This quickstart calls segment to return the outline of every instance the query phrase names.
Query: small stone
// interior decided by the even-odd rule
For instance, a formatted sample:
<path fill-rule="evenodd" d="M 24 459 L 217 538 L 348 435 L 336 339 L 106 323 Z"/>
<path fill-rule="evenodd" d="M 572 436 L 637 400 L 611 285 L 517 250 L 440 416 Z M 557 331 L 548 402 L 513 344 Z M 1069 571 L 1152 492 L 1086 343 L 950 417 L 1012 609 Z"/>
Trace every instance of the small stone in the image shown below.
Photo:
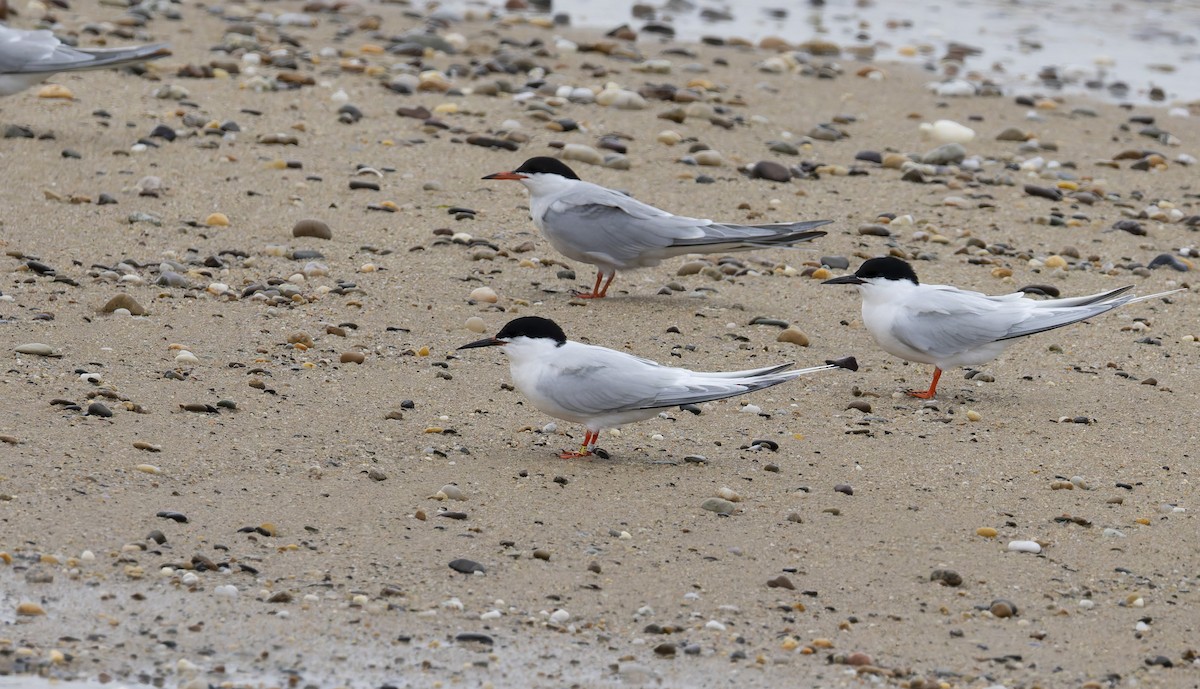
<path fill-rule="evenodd" d="M 1003 599 L 997 599 L 992 602 L 988 609 L 991 614 L 999 619 L 1008 618 L 1017 615 L 1017 607 L 1010 601 Z"/>
<path fill-rule="evenodd" d="M 982 420 L 982 415 L 978 412 L 974 410 L 968 410 L 966 414 L 967 419 L 972 422 L 976 422 Z"/>
<path fill-rule="evenodd" d="M 18 353 L 44 357 L 61 358 L 63 354 L 56 352 L 51 346 L 41 343 L 30 343 L 18 346 L 13 350 Z"/>
<path fill-rule="evenodd" d="M 798 328 L 794 326 L 787 326 L 776 338 L 778 342 L 784 342 L 794 344 L 803 347 L 809 346 L 810 340 L 806 334 Z"/>
<path fill-rule="evenodd" d="M 87 414 L 90 416 L 95 416 L 103 418 L 110 418 L 113 416 L 113 412 L 105 405 L 99 402 L 91 402 L 87 408 Z"/>
<path fill-rule="evenodd" d="M 124 293 L 114 295 L 100 310 L 105 313 L 112 313 L 119 309 L 124 309 L 134 316 L 144 316 L 147 312 L 131 295 Z"/>
<path fill-rule="evenodd" d="M 781 588 L 789 590 L 795 590 L 796 588 L 792 581 L 787 577 L 783 575 L 780 575 L 767 581 L 767 586 L 770 588 Z"/>
<path fill-rule="evenodd" d="M 1023 552 L 1036 554 L 1041 552 L 1042 548 L 1036 541 L 1026 540 L 1016 540 L 1008 543 L 1008 550 L 1015 552 Z"/>
<path fill-rule="evenodd" d="M 343 352 L 340 356 L 340 363 L 348 363 L 363 364 L 365 360 L 365 354 L 361 352 Z"/>
<path fill-rule="evenodd" d="M 48 99 L 61 99 L 70 100 L 74 98 L 73 94 L 67 87 L 56 84 L 48 84 L 41 87 L 37 94 L 37 98 Z"/>
<path fill-rule="evenodd" d="M 469 331 L 480 334 L 485 332 L 486 325 L 484 320 L 480 317 L 476 316 L 472 316 L 466 320 L 465 325 Z"/>
<path fill-rule="evenodd" d="M 488 287 L 480 287 L 473 290 L 470 294 L 470 298 L 472 301 L 488 303 L 496 303 L 498 300 L 498 296 L 492 288 Z"/>
<path fill-rule="evenodd" d="M 736 505 L 731 501 L 720 498 L 710 498 L 701 503 L 701 509 L 723 515 L 731 515 L 736 509 Z"/>
<path fill-rule="evenodd" d="M 216 212 L 206 217 L 205 221 L 205 225 L 212 227 L 226 227 L 230 225 L 230 220 L 224 213 Z"/>
<path fill-rule="evenodd" d="M 834 488 L 835 492 L 837 492 L 852 496 L 854 492 L 853 488 L 848 484 L 837 484 Z"/>
<path fill-rule="evenodd" d="M 308 237 L 331 240 L 333 235 L 329 226 L 323 221 L 312 219 L 304 219 L 295 223 L 292 230 L 293 237 Z"/>
<path fill-rule="evenodd" d="M 994 538 L 998 535 L 998 531 L 994 528 L 990 527 L 980 527 L 975 531 L 976 535 L 986 538 Z"/>
<path fill-rule="evenodd" d="M 25 601 L 18 604 L 16 610 L 17 615 L 24 616 L 41 616 L 46 614 L 45 609 L 40 605 L 34 602 Z"/>
<path fill-rule="evenodd" d="M 790 181 L 792 176 L 788 168 L 778 163 L 771 161 L 759 161 L 750 167 L 750 176 L 755 179 L 763 179 L 781 183 Z"/>
<path fill-rule="evenodd" d="M 952 570 L 938 569 L 932 572 L 930 576 L 930 581 L 936 581 L 944 586 L 957 587 L 961 585 L 963 581 L 962 577 L 956 572 Z"/>
<path fill-rule="evenodd" d="M 477 572 L 483 573 L 487 571 L 484 565 L 471 560 L 460 558 L 454 560 L 449 563 L 450 568 L 458 572 L 465 574 L 473 574 Z"/>

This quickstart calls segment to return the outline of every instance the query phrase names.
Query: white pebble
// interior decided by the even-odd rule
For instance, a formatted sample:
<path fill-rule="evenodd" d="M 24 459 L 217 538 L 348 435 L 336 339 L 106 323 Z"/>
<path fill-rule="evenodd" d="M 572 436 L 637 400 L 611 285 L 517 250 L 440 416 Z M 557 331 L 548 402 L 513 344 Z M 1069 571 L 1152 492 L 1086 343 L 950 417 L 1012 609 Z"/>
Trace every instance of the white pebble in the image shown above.
<path fill-rule="evenodd" d="M 237 586 L 230 584 L 216 586 L 214 589 L 214 595 L 220 598 L 231 599 L 236 599 L 239 594 Z"/>
<path fill-rule="evenodd" d="M 485 328 L 486 326 L 484 320 L 480 317 L 474 316 L 467 319 L 465 323 L 468 330 L 475 333 L 481 333 L 485 332 Z"/>
<path fill-rule="evenodd" d="M 187 350 L 182 350 L 175 356 L 175 361 L 182 364 L 198 364 L 201 362 L 196 355 Z"/>
<path fill-rule="evenodd" d="M 1009 542 L 1008 546 L 1008 550 L 1016 552 L 1040 553 L 1042 549 L 1040 545 L 1035 541 L 1029 540 L 1017 540 Z"/>
<path fill-rule="evenodd" d="M 744 406 L 739 410 L 741 413 L 757 414 L 761 413 L 761 408 L 756 405 L 748 404 Z"/>
<path fill-rule="evenodd" d="M 715 620 L 711 620 L 705 624 L 705 628 L 709 630 L 718 631 L 722 632 L 726 630 L 726 626 L 718 621 Z"/>
<path fill-rule="evenodd" d="M 1080 608 L 1087 609 L 1092 609 L 1096 606 L 1095 601 L 1089 598 L 1085 598 L 1080 600 L 1078 604 Z"/>
<path fill-rule="evenodd" d="M 955 143 L 964 144 L 973 140 L 977 133 L 971 128 L 951 120 L 942 119 L 931 123 L 922 123 L 919 128 L 922 133 L 940 143 Z"/>
<path fill-rule="evenodd" d="M 561 608 L 554 611 L 550 616 L 550 622 L 557 624 L 562 624 L 569 620 L 571 616 L 569 612 Z"/>

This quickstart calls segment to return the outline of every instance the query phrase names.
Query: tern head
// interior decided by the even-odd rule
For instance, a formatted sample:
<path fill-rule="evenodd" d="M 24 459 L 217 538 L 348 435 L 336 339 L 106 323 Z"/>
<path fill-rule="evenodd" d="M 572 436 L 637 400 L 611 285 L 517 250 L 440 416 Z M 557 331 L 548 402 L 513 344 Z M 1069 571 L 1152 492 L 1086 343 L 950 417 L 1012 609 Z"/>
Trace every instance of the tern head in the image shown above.
<path fill-rule="evenodd" d="M 564 180 L 576 180 L 580 179 L 572 169 L 561 161 L 552 157 L 538 156 L 527 160 L 515 170 L 495 173 L 482 177 L 486 180 L 511 180 L 520 181 L 532 190 L 538 187 L 561 184 Z"/>
<path fill-rule="evenodd" d="M 869 285 L 877 285 L 884 286 L 898 282 L 907 282 L 913 285 L 919 284 L 916 273 L 908 263 L 898 258 L 889 256 L 869 259 L 862 264 L 854 274 L 839 277 L 824 281 L 822 284 L 849 284 L 858 286 Z"/>
<path fill-rule="evenodd" d="M 462 349 L 493 346 L 502 346 L 509 355 L 519 356 L 524 352 L 543 351 L 547 348 L 559 347 L 566 343 L 567 339 L 561 327 L 552 320 L 540 317 L 528 316 L 518 318 L 509 322 L 494 336 L 469 343 L 458 348 Z"/>

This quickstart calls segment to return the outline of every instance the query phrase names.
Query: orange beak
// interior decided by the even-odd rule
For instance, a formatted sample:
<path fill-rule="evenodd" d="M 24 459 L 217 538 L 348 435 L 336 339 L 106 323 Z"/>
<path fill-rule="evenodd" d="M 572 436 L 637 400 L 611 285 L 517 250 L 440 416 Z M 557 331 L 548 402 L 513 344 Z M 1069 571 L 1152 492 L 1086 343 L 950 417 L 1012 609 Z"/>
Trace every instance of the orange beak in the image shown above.
<path fill-rule="evenodd" d="M 484 177 L 481 179 L 488 180 L 512 180 L 517 181 L 527 179 L 527 176 L 525 175 L 510 171 L 505 171 L 491 174 Z"/>

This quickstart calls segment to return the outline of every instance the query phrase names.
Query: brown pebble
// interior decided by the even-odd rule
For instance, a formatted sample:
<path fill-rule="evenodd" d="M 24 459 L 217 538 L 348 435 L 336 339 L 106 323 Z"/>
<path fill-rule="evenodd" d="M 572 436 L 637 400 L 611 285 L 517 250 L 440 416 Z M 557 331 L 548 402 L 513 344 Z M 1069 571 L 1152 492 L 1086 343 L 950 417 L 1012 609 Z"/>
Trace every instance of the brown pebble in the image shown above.
<path fill-rule="evenodd" d="M 358 352 L 343 352 L 340 356 L 340 363 L 350 363 L 363 364 L 365 360 L 365 354 Z"/>
<path fill-rule="evenodd" d="M 795 587 L 788 577 L 781 575 L 772 579 L 768 580 L 767 585 L 770 588 L 783 588 L 789 590 L 795 590 Z"/>
<path fill-rule="evenodd" d="M 293 237 L 310 237 L 328 240 L 332 239 L 333 234 L 331 228 L 323 221 L 312 219 L 304 219 L 295 223 L 292 230 Z"/>
<path fill-rule="evenodd" d="M 112 313 L 118 309 L 125 309 L 135 316 L 141 316 L 147 313 L 145 309 L 131 296 L 125 293 L 114 295 L 100 310 L 105 313 Z"/>

